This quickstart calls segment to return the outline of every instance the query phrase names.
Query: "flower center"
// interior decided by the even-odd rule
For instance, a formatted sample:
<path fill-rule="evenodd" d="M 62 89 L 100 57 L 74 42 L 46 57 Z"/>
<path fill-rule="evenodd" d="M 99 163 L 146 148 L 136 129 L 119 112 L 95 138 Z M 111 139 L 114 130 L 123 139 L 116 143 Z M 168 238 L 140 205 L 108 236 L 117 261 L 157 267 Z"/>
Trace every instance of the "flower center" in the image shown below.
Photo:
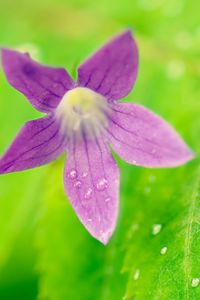
<path fill-rule="evenodd" d="M 61 124 L 61 130 L 65 132 L 69 135 L 73 134 L 75 132 L 79 132 L 81 127 L 88 133 L 92 135 L 100 132 L 103 127 L 107 124 L 106 112 L 108 109 L 108 105 L 106 99 L 101 95 L 87 88 L 77 87 L 67 92 L 63 97 L 56 109 L 56 117 L 60 120 Z"/>

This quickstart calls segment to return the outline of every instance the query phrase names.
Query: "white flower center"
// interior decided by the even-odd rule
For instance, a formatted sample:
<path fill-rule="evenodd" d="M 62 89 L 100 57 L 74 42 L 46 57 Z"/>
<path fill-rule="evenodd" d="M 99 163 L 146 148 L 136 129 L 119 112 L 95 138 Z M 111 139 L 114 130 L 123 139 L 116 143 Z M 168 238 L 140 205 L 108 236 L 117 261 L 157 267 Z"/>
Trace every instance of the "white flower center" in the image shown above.
<path fill-rule="evenodd" d="M 87 88 L 81 87 L 77 87 L 67 92 L 63 97 L 56 109 L 56 117 L 60 120 L 61 124 L 61 130 L 69 135 L 75 134 L 73 133 L 80 131 L 80 128 L 84 128 L 89 135 L 98 134 L 101 130 L 101 129 L 107 125 L 107 121 L 106 112 L 108 109 L 108 104 L 105 98 L 101 95 Z"/>

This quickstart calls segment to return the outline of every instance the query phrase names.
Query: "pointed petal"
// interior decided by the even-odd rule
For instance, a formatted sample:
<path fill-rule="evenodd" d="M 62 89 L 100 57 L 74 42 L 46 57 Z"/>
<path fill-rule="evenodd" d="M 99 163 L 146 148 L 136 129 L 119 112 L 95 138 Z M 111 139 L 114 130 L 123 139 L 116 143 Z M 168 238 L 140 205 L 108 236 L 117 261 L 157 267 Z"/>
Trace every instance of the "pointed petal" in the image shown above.
<path fill-rule="evenodd" d="M 125 97 L 131 90 L 133 86 L 137 76 L 138 66 L 138 52 L 136 44 L 132 36 L 130 31 L 127 31 L 122 34 L 116 37 L 109 42 L 81 65 L 78 70 L 79 80 L 79 84 L 86 87 L 90 88 L 108 98 L 108 100 L 113 101 Z"/>
<path fill-rule="evenodd" d="M 185 163 L 193 158 L 194 156 L 192 152 L 171 126 L 162 119 L 142 106 L 130 103 L 122 103 L 112 106 L 112 112 L 109 117 L 109 127 L 107 130 L 110 141 L 114 150 L 120 157 L 129 163 L 149 167 L 174 167 Z"/>
<path fill-rule="evenodd" d="M 44 112 L 48 112 L 55 108 L 59 103 L 64 94 L 73 87 L 73 82 L 66 70 L 62 68 L 55 68 L 42 65 L 36 62 L 29 57 L 29 55 L 25 54 L 12 50 L 6 49 L 2 49 L 2 63 L 4 71 L 8 81 L 14 88 L 18 90 L 26 96 L 34 107 L 40 111 Z"/>
<path fill-rule="evenodd" d="M 51 116 L 27 122 L 22 128 L 18 134 L 14 141 L 5 154 L 0 160 L 0 174 L 2 174 L 19 171 L 32 168 L 49 163 L 51 161 L 56 159 L 64 150 L 66 146 L 66 142 L 65 137 L 61 135 L 57 121 Z"/>
<path fill-rule="evenodd" d="M 90 233 L 90 234 L 103 243 L 106 244 L 110 238 L 115 228 L 117 219 L 118 211 L 119 183 L 119 173 L 118 168 L 106 144 L 105 144 L 99 139 L 94 140 L 88 139 L 83 133 L 83 136 L 75 139 L 68 149 L 68 157 L 64 177 L 64 181 L 66 192 L 77 215 L 82 223 Z"/>

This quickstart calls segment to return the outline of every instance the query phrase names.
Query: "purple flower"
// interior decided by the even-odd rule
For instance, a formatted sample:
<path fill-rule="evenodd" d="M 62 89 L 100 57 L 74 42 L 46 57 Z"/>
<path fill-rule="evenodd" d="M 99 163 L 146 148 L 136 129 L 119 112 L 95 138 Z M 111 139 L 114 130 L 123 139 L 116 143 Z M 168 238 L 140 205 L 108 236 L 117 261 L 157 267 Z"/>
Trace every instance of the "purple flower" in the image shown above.
<path fill-rule="evenodd" d="M 2 49 L 2 63 L 8 82 L 27 97 L 31 104 L 38 110 L 48 114 L 40 119 L 29 121 L 22 127 L 14 141 L 0 161 L 0 174 L 24 170 L 46 164 L 54 160 L 63 152 L 67 151 L 67 160 L 64 175 L 64 184 L 66 192 L 76 213 L 83 224 L 92 235 L 103 243 L 107 243 L 115 228 L 118 214 L 119 200 L 119 170 L 112 156 L 110 146 L 123 159 L 131 164 L 148 167 L 174 167 L 182 164 L 193 158 L 193 154 L 172 127 L 159 117 L 142 106 L 131 103 L 119 103 L 118 100 L 126 96 L 131 90 L 136 80 L 138 67 L 138 50 L 130 31 L 126 31 L 109 42 L 78 67 L 78 81 L 74 82 L 65 69 L 44 66 L 32 60 L 29 55 L 6 49 Z"/>

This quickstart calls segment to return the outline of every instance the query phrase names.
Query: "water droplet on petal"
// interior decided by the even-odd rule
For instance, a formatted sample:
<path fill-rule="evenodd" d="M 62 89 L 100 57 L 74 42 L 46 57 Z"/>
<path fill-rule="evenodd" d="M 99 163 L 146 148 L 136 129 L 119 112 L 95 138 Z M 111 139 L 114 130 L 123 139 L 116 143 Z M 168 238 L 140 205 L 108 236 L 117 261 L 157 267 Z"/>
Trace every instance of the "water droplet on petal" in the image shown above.
<path fill-rule="evenodd" d="M 70 179 L 74 179 L 77 178 L 77 171 L 75 169 L 71 169 L 69 173 L 68 172 L 68 176 Z"/>
<path fill-rule="evenodd" d="M 191 284 L 192 287 L 197 287 L 199 285 L 200 281 L 200 279 L 198 278 L 193 278 Z"/>
<path fill-rule="evenodd" d="M 82 175 L 83 178 L 85 178 L 89 175 L 88 174 L 87 172 L 83 172 Z"/>
<path fill-rule="evenodd" d="M 92 194 L 92 189 L 90 188 L 88 188 L 85 194 L 84 198 L 86 199 L 90 199 L 90 198 Z"/>
<path fill-rule="evenodd" d="M 96 186 L 97 190 L 101 191 L 107 188 L 108 184 L 107 180 L 105 178 L 101 178 L 97 183 Z"/>
<path fill-rule="evenodd" d="M 78 180 L 74 183 L 74 187 L 76 188 L 80 188 L 82 184 L 82 182 Z"/>
<path fill-rule="evenodd" d="M 105 202 L 110 202 L 111 200 L 110 196 L 109 198 L 108 196 L 105 200 Z"/>

